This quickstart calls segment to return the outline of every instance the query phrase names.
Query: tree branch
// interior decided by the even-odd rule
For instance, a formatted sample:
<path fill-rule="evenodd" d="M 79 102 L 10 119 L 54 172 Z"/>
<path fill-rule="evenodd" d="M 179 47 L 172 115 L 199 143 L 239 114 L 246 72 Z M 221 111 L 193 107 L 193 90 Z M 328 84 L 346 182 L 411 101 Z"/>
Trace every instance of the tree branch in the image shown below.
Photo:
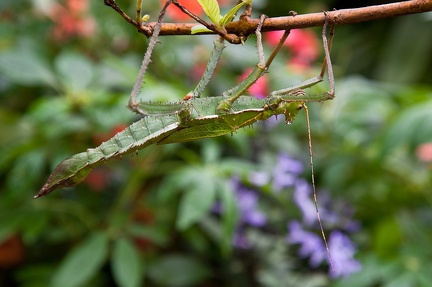
<path fill-rule="evenodd" d="M 414 0 L 409 1 L 351 9 L 345 9 L 328 12 L 329 23 L 336 25 L 343 25 L 369 21 L 393 17 L 424 12 L 432 11 L 432 0 Z M 267 18 L 262 28 L 262 32 L 271 31 L 293 29 L 321 26 L 324 24 L 324 13 L 315 13 L 291 16 Z M 253 34 L 260 20 L 244 17 L 238 21 L 230 23 L 226 28 L 227 32 L 238 36 Z M 161 30 L 160 35 L 191 35 L 191 28 L 197 24 L 191 23 L 163 23 Z M 153 29 L 156 24 L 154 21 L 141 26 L 133 23 L 141 33 L 145 34 L 147 37 L 151 36 Z"/>

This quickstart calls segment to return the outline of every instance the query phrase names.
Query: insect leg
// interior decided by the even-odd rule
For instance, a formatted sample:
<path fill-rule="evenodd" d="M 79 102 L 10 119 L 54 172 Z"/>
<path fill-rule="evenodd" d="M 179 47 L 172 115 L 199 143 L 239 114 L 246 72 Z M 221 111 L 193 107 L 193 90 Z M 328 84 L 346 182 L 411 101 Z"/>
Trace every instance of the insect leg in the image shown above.
<path fill-rule="evenodd" d="M 143 84 L 144 75 L 151 60 L 151 55 L 155 46 L 158 41 L 158 37 L 161 29 L 163 19 L 165 15 L 166 10 L 170 4 L 171 4 L 172 0 L 167 0 L 164 6 L 161 10 L 158 19 L 158 21 L 154 28 L 153 33 L 150 39 L 145 55 L 138 73 L 138 75 L 131 92 L 129 101 L 128 106 L 133 112 L 140 113 L 137 108 L 138 104 L 137 98 Z"/>
<path fill-rule="evenodd" d="M 223 37 L 219 37 L 218 39 L 214 41 L 214 46 L 205 71 L 201 79 L 198 84 L 193 91 L 189 92 L 183 100 L 188 100 L 192 98 L 200 97 L 211 78 L 221 57 L 223 49 L 225 48 L 224 39 Z"/>
<path fill-rule="evenodd" d="M 289 100 L 302 101 L 306 102 L 313 101 L 322 101 L 332 99 L 334 98 L 335 91 L 334 84 L 334 76 L 331 62 L 330 53 L 331 48 L 334 35 L 334 25 L 331 25 L 330 30 L 330 36 L 328 41 L 326 35 L 328 23 L 328 17 L 326 12 L 324 12 L 325 17 L 325 21 L 323 27 L 322 34 L 322 38 L 325 56 L 323 62 L 320 74 L 291 87 L 272 92 L 269 97 L 276 96 L 284 96 L 284 99 Z M 323 93 L 312 95 L 306 95 L 304 92 L 302 95 L 297 91 L 305 89 L 323 81 L 324 76 L 326 69 L 327 71 L 329 84 L 330 86 L 330 91 Z"/>
<path fill-rule="evenodd" d="M 253 70 L 247 77 L 247 78 L 236 86 L 225 92 L 221 95 L 227 97 L 227 99 L 221 101 L 218 106 L 218 110 L 226 112 L 229 111 L 233 103 L 251 87 L 267 70 L 289 34 L 289 30 L 286 30 L 283 35 L 278 44 L 275 48 L 266 63 L 265 59 L 264 52 L 261 39 L 261 29 L 266 18 L 266 15 L 261 15 L 259 23 L 256 30 L 257 43 L 259 62 Z"/>
<path fill-rule="evenodd" d="M 175 102 L 153 102 L 147 101 L 149 102 L 138 102 L 135 107 L 135 111 L 136 111 L 140 114 L 146 116 L 158 116 L 165 115 L 174 114 L 178 113 L 181 109 L 183 109 L 185 105 L 185 101 Z"/>
<path fill-rule="evenodd" d="M 309 115 L 308 109 L 305 103 L 305 101 L 301 101 L 301 105 L 305 111 L 307 124 L 307 129 L 309 152 L 309 156 L 311 171 L 311 175 L 313 196 L 317 219 L 321 233 L 327 253 L 330 265 L 332 270 L 334 271 L 334 266 L 331 254 L 324 230 L 323 226 L 319 212 L 318 205 L 314 171 L 313 158 L 312 142 Z M 325 22 L 323 28 L 322 36 L 324 45 L 325 58 L 323 64 L 322 69 L 320 74 L 312 79 L 316 78 L 321 80 L 312 84 L 315 84 L 321 81 L 327 67 L 330 86 L 330 91 L 323 95 L 323 100 L 328 99 L 332 99 L 334 96 L 334 81 L 331 63 L 329 50 L 331 47 L 331 42 L 332 44 L 334 26 L 331 27 L 330 32 L 330 40 L 328 43 L 326 36 L 326 31 L 328 23 L 328 17 L 326 12 L 324 12 L 325 18 Z M 291 94 L 304 94 L 304 90 L 298 88 L 290 91 Z"/>

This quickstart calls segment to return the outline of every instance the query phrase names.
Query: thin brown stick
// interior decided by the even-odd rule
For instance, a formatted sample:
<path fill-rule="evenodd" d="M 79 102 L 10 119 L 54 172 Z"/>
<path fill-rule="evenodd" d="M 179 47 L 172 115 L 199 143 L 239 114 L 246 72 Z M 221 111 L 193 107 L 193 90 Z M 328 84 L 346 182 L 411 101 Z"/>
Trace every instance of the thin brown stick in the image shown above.
<path fill-rule="evenodd" d="M 104 4 L 112 8 L 118 13 L 128 22 L 138 28 L 138 31 L 144 34 L 148 37 L 149 37 L 153 34 L 154 28 L 157 24 L 157 22 L 153 22 L 152 24 L 152 28 L 145 26 L 141 25 L 140 22 L 138 22 L 133 19 L 128 15 L 116 4 L 115 0 L 104 0 Z"/>
<path fill-rule="evenodd" d="M 218 29 L 214 24 L 208 23 L 203 20 L 199 17 L 187 9 L 176 0 L 173 0 L 173 4 L 178 7 L 181 11 L 199 23 L 203 25 L 208 29 L 213 31 L 229 42 L 234 44 L 238 44 L 242 43 L 241 38 L 236 35 L 229 35 L 226 31 L 225 29 Z"/>
<path fill-rule="evenodd" d="M 409 1 L 351 9 L 346 9 L 328 12 L 329 24 L 338 25 L 343 25 L 370 21 L 387 18 L 432 11 L 432 0 L 413 0 Z M 324 17 L 322 12 L 315 13 L 291 16 L 268 18 L 265 23 L 262 29 L 263 32 L 269 31 L 284 30 L 322 26 L 324 22 Z M 252 19 L 244 17 L 238 21 L 228 24 L 226 29 L 229 34 L 242 35 L 248 35 L 253 34 L 259 22 L 259 19 Z M 197 24 L 191 23 L 164 23 L 161 30 L 160 35 L 191 35 L 191 28 Z M 138 30 L 149 37 L 148 31 L 152 31 L 155 23 L 149 23 L 141 26 Z"/>

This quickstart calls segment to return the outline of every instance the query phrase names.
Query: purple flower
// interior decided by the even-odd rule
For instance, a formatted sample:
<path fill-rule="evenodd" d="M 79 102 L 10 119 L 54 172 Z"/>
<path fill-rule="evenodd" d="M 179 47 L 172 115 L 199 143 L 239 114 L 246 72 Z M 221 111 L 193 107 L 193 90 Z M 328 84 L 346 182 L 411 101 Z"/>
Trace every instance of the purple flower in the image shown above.
<path fill-rule="evenodd" d="M 299 174 L 303 172 L 303 166 L 301 162 L 293 159 L 293 158 L 286 154 L 280 154 L 277 163 L 273 172 L 273 190 L 278 192 L 282 190 L 282 189 L 286 187 L 290 187 L 294 185 L 297 179 Z"/>
<path fill-rule="evenodd" d="M 341 200 L 337 201 L 329 197 L 328 193 L 320 191 L 319 208 L 320 215 L 323 221 L 325 221 L 327 226 L 337 226 L 341 230 L 348 232 L 355 232 L 359 230 L 360 226 L 358 222 L 352 219 L 354 211 L 351 206 L 346 204 L 347 203 Z M 316 219 L 316 212 L 314 211 L 315 215 Z M 309 200 L 312 202 L 312 199 Z"/>
<path fill-rule="evenodd" d="M 354 259 L 354 255 L 356 251 L 356 249 L 354 245 L 346 235 L 338 231 L 334 231 L 330 233 L 329 243 L 329 247 L 333 262 L 335 271 L 330 274 L 333 278 L 341 277 L 345 277 L 361 270 L 361 265 L 358 261 Z"/>
<path fill-rule="evenodd" d="M 303 258 L 310 257 L 309 262 L 312 267 L 316 267 L 322 262 L 326 259 L 327 255 L 326 249 L 321 237 L 311 232 L 306 231 L 302 229 L 300 223 L 296 221 L 292 221 L 292 222 L 288 224 L 289 233 L 287 239 L 288 243 L 295 244 L 300 244 L 299 255 Z"/>
<path fill-rule="evenodd" d="M 233 244 L 236 248 L 247 249 L 251 247 L 249 242 L 244 232 L 245 225 L 248 225 L 256 227 L 261 227 L 265 225 L 267 221 L 266 215 L 258 209 L 258 193 L 255 191 L 244 186 L 238 178 L 234 177 L 232 180 L 232 184 L 236 194 L 236 200 L 239 213 L 239 219 L 237 227 L 233 237 Z"/>
<path fill-rule="evenodd" d="M 285 171 L 285 172 L 289 172 L 297 175 L 302 173 L 304 169 L 303 165 L 300 161 L 293 159 L 290 155 L 283 153 L 279 154 L 278 161 L 276 165 L 275 169 L 279 169 Z"/>
<path fill-rule="evenodd" d="M 240 214 L 240 218 L 243 223 L 249 224 L 253 226 L 261 227 L 261 226 L 265 225 L 267 219 L 264 213 L 258 210 L 258 194 L 254 191 L 247 188 L 241 184 L 238 178 L 234 178 L 233 183 L 236 193 L 237 204 Z"/>
<path fill-rule="evenodd" d="M 293 221 L 288 224 L 288 235 L 286 240 L 290 244 L 299 244 L 299 257 L 307 258 L 311 267 L 316 268 L 329 259 L 327 250 L 323 239 L 320 234 L 309 231 L 304 228 L 317 228 L 317 216 L 315 204 L 312 194 L 313 189 L 306 179 L 299 177 L 304 169 L 303 164 L 286 154 L 280 154 L 272 172 L 254 172 L 249 174 L 249 183 L 257 188 L 272 185 L 274 191 L 278 192 L 286 188 L 294 189 L 293 200 L 301 211 L 302 221 Z M 255 190 L 244 185 L 239 178 L 232 178 L 232 184 L 236 194 L 236 201 L 239 213 L 239 221 L 232 241 L 235 248 L 248 249 L 252 247 L 244 231 L 247 226 L 254 227 L 261 227 L 267 224 L 267 215 L 259 210 L 259 193 Z M 347 235 L 339 231 L 331 231 L 329 239 L 329 247 L 335 269 L 330 275 L 335 278 L 347 276 L 362 269 L 360 263 L 354 259 L 356 248 Z M 348 232 L 357 231 L 358 225 L 351 219 L 353 212 L 345 203 L 332 201 L 326 194 L 322 194 L 319 210 L 323 225 Z M 220 206 L 213 209 L 220 212 Z"/>
<path fill-rule="evenodd" d="M 347 276 L 362 269 L 360 263 L 353 258 L 356 251 L 355 247 L 348 237 L 338 230 L 330 232 L 329 247 L 335 270 L 329 273 L 334 278 Z M 323 238 L 315 234 L 303 230 L 299 222 L 292 222 L 289 226 L 289 242 L 296 243 L 301 245 L 299 252 L 301 257 L 310 257 L 310 266 L 316 267 L 327 257 L 327 253 Z M 343 210 L 344 216 L 332 211 L 338 205 L 324 194 L 322 200 L 323 205 L 319 207 L 321 220 L 329 225 L 336 226 L 346 231 L 355 230 L 358 225 L 350 219 L 352 212 L 346 205 L 338 210 L 342 213 Z M 299 179 L 295 186 L 294 197 L 294 201 L 301 211 L 303 216 L 303 221 L 306 226 L 310 226 L 317 221 L 317 216 L 314 202 L 311 197 L 312 190 L 309 184 L 303 179 Z"/>
<path fill-rule="evenodd" d="M 234 234 L 233 240 L 233 244 L 236 248 L 243 249 L 249 249 L 251 246 L 250 242 L 248 241 L 246 236 L 242 229 L 238 229 Z"/>
<path fill-rule="evenodd" d="M 329 248 L 334 267 L 334 271 L 330 271 L 330 275 L 335 278 L 348 276 L 353 273 L 358 272 L 361 268 L 361 264 L 353 258 L 356 251 L 354 245 L 346 235 L 339 231 L 332 231 L 329 240 Z M 303 258 L 309 257 L 309 263 L 311 267 L 315 268 L 324 261 L 328 259 L 327 255 L 327 251 L 322 237 L 314 233 L 303 230 L 299 222 L 293 221 L 288 224 L 289 233 L 287 239 L 288 243 L 293 244 L 300 244 L 299 255 Z"/>
<path fill-rule="evenodd" d="M 249 176 L 249 182 L 258 187 L 260 187 L 264 186 L 270 182 L 270 175 L 266 172 L 259 172 L 255 171 L 257 172 L 251 172 L 251 174 Z"/>
<path fill-rule="evenodd" d="M 310 186 L 305 179 L 298 179 L 295 185 L 294 196 L 294 201 L 301 211 L 303 215 L 303 221 L 310 227 L 317 219 L 317 215 L 315 205 L 310 196 L 312 190 Z"/>

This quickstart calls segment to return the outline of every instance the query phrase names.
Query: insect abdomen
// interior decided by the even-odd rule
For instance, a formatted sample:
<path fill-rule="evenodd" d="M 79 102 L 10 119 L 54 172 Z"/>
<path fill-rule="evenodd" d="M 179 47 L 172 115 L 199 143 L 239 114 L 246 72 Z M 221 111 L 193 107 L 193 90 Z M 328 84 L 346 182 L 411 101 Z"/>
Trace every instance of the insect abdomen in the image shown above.
<path fill-rule="evenodd" d="M 75 155 L 61 162 L 54 170 L 48 179 L 46 183 L 35 197 L 36 198 L 47 194 L 58 188 L 72 186 L 74 186 L 84 180 L 94 167 L 105 161 L 120 155 L 127 154 L 162 140 L 178 129 L 179 124 L 177 115 L 167 115 L 165 116 L 144 118 L 128 127 L 124 130 L 118 133 L 111 139 L 101 144 L 100 146 Z"/>

